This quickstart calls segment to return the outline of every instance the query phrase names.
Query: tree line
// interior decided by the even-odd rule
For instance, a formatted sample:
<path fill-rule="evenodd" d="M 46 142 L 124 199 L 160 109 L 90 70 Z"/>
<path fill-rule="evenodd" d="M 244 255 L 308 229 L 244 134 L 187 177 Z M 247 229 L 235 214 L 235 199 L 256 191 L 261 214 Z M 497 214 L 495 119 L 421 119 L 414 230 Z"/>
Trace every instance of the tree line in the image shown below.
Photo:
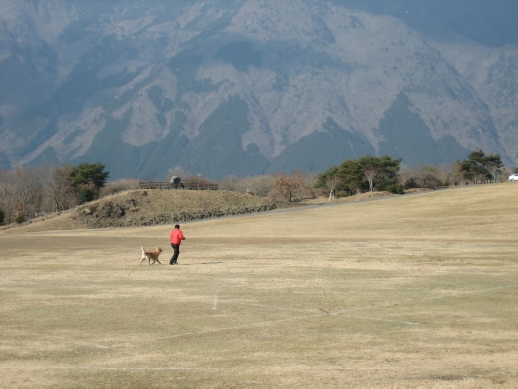
<path fill-rule="evenodd" d="M 397 180 L 397 176 L 400 169 L 401 159 L 394 159 L 389 156 L 385 156 L 377 157 L 368 155 L 355 160 L 346 159 L 341 165 L 332 167 L 318 175 L 315 187 L 329 189 L 331 199 L 336 192 L 339 196 L 349 196 L 358 193 L 362 193 L 367 191 L 372 192 L 376 189 L 378 191 L 387 191 L 395 193 L 404 193 L 404 188 Z"/>
<path fill-rule="evenodd" d="M 400 194 L 415 188 L 435 189 L 448 186 L 505 181 L 509 172 L 502 169 L 503 165 L 499 154 L 487 155 L 481 150 L 471 152 L 465 161 L 457 161 L 450 165 L 437 166 L 425 165 L 418 168 L 401 167 L 401 160 L 386 156 L 379 157 L 368 155 L 355 160 L 347 159 L 337 166 L 333 166 L 320 174 L 298 171 L 288 174 L 281 172 L 272 174 L 246 177 L 227 177 L 218 183 L 220 189 L 264 197 L 268 197 L 272 201 L 289 203 L 299 200 L 324 196 L 331 200 L 335 197 L 349 196 L 365 192 L 384 191 Z M 109 173 L 101 162 L 95 163 L 83 163 L 76 166 L 68 165 L 33 168 L 17 168 L 0 172 L 0 223 L 22 222 L 45 213 L 59 212 L 102 197 L 124 191 L 138 188 L 138 179 L 128 179 L 107 183 Z M 169 169 L 166 181 L 175 175 L 188 182 L 216 183 L 212 180 L 186 172 L 183 168 L 179 166 Z M 518 173 L 518 168 L 513 170 Z"/>
<path fill-rule="evenodd" d="M 43 213 L 64 211 L 72 207 L 98 198 L 101 190 L 104 186 L 109 175 L 102 163 L 83 163 L 76 166 L 68 165 L 49 167 L 27 168 L 17 168 L 10 170 L 0 171 L 0 223 L 4 221 L 8 223 L 14 221 L 21 223 L 27 219 L 37 217 Z"/>
<path fill-rule="evenodd" d="M 436 166 L 424 165 L 416 169 L 407 167 L 401 172 L 401 159 L 395 159 L 389 156 L 376 157 L 368 155 L 355 160 L 346 159 L 341 165 L 332 167 L 318 175 L 315 187 L 328 189 L 330 199 L 336 194 L 340 196 L 348 196 L 359 193 L 376 191 L 388 191 L 396 194 L 400 194 L 409 189 L 418 188 L 436 189 L 440 187 L 469 184 L 497 182 L 502 179 L 504 173 L 502 169 L 503 165 L 499 154 L 487 155 L 481 150 L 471 152 L 465 161 L 457 161 L 450 165 Z"/>

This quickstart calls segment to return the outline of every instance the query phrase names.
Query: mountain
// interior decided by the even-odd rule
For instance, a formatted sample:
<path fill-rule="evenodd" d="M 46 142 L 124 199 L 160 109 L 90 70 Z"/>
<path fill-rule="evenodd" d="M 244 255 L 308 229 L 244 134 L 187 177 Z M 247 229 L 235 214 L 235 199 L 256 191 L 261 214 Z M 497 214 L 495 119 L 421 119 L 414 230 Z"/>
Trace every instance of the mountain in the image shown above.
<path fill-rule="evenodd" d="M 100 161 L 106 165 L 112 179 L 122 178 L 161 179 L 174 166 L 215 179 L 301 169 L 320 172 L 347 159 L 369 154 L 400 157 L 409 165 L 449 163 L 466 157 L 471 150 L 483 149 L 487 153 L 499 153 L 509 168 L 518 165 L 518 67 L 518 3 L 510 0 L 438 0 L 433 2 L 402 0 L 336 0 L 324 3 L 310 0 L 141 1 L 131 0 L 19 0 L 0 0 L 0 168 Z"/>

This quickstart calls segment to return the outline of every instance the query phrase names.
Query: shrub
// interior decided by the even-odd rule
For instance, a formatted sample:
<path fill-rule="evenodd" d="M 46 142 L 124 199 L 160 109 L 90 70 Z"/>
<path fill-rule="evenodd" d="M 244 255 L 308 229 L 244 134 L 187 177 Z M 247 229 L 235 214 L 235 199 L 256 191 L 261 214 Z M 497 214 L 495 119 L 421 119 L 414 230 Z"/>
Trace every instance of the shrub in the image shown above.
<path fill-rule="evenodd" d="M 82 204 L 92 201 L 95 199 L 95 189 L 91 187 L 88 185 L 82 185 L 77 188 L 77 195 L 79 203 Z"/>
<path fill-rule="evenodd" d="M 405 171 L 401 173 L 398 179 L 405 189 L 418 188 L 436 189 L 444 186 L 448 184 L 448 173 L 444 167 L 424 165 L 417 170 L 410 168 L 405 169 Z"/>
<path fill-rule="evenodd" d="M 404 188 L 402 184 L 395 182 L 389 182 L 378 189 L 381 191 L 387 191 L 396 194 L 403 194 L 404 192 Z"/>
<path fill-rule="evenodd" d="M 437 175 L 436 175 L 432 172 L 422 172 L 417 178 L 417 182 L 419 187 L 423 188 L 436 189 L 442 187 L 444 184 Z"/>
<path fill-rule="evenodd" d="M 25 222 L 26 218 L 25 214 L 24 213 L 20 213 L 16 218 L 16 220 L 15 218 L 16 223 L 20 224 L 24 222 Z"/>
<path fill-rule="evenodd" d="M 405 181 L 403 187 L 406 189 L 418 188 L 418 184 L 416 182 L 414 177 L 411 177 Z"/>
<path fill-rule="evenodd" d="M 138 189 L 139 185 L 139 181 L 135 179 L 122 179 L 112 182 L 108 183 L 102 188 L 101 188 L 99 197 L 102 198 L 111 195 L 130 190 L 134 189 Z"/>
<path fill-rule="evenodd" d="M 224 190 L 255 195 L 262 197 L 267 197 L 269 193 L 274 190 L 275 177 L 271 175 L 261 175 L 259 176 L 252 176 L 241 178 L 234 176 L 226 177 L 219 185 L 219 189 Z"/>
<path fill-rule="evenodd" d="M 3 223 L 5 218 L 5 214 L 3 210 L 1 208 L 0 210 L 0 224 L 2 224 Z"/>

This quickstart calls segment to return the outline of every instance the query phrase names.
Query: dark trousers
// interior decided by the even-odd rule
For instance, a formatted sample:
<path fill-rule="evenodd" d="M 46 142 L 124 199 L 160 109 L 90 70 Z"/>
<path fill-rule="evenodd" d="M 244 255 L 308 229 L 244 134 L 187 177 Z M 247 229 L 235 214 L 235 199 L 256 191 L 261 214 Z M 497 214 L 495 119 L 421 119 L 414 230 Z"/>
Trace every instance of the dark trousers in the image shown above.
<path fill-rule="evenodd" d="M 177 263 L 177 260 L 180 253 L 180 250 L 179 245 L 175 244 L 171 244 L 172 249 L 173 247 L 174 252 L 172 257 L 170 260 L 170 264 L 174 264 Z"/>

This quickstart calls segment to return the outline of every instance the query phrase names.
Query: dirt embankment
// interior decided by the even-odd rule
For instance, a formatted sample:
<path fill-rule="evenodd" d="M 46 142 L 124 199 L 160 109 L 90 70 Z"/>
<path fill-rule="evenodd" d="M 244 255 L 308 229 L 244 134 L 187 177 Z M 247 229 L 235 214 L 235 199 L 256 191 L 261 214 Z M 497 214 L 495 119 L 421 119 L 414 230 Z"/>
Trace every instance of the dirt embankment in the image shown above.
<path fill-rule="evenodd" d="M 152 190 L 133 190 L 105 198 L 79 206 L 72 210 L 35 219 L 21 225 L 8 226 L 3 232 L 27 232 L 115 227 L 143 226 L 164 224 L 215 217 L 260 212 L 275 209 L 275 205 L 263 198 L 226 191 Z"/>

